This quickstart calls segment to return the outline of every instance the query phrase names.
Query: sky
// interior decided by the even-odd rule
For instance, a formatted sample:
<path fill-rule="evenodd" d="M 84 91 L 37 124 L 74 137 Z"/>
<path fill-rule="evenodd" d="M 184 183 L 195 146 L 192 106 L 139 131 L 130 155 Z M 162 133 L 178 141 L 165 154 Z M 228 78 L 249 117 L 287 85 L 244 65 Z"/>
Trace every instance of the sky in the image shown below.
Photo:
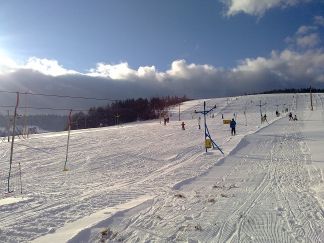
<path fill-rule="evenodd" d="M 324 27 L 324 0 L 137 0 L 68 0 L 45 1 L 41 0 L 12 0 L 0 2 L 0 90 L 64 93 L 74 95 L 81 94 L 90 96 L 118 98 L 165 95 L 186 95 L 192 98 L 203 98 L 242 94 L 278 88 L 297 88 L 310 86 L 324 87 L 324 51 L 323 47 Z"/>

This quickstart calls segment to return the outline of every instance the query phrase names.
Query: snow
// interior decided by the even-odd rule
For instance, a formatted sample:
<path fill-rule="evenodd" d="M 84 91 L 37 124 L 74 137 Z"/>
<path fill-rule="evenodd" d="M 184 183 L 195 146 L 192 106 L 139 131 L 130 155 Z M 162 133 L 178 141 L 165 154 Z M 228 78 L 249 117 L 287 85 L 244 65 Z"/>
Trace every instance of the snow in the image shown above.
<path fill-rule="evenodd" d="M 67 132 L 32 135 L 29 140 L 17 139 L 13 163 L 12 190 L 11 197 L 20 198 L 19 161 L 21 165 L 23 194 L 27 200 L 0 205 L 0 242 L 116 242 L 120 241 L 131 242 L 242 242 L 246 241 L 265 242 L 324 242 L 324 188 L 323 184 L 324 154 L 324 122 L 323 95 L 314 94 L 315 111 L 310 111 L 309 94 L 272 94 L 223 98 L 206 100 L 208 108 L 215 106 L 214 117 L 208 116 L 207 121 L 212 138 L 225 151 L 225 157 L 217 150 L 204 151 L 203 130 L 198 129 L 198 115 L 194 111 L 203 109 L 203 100 L 194 100 L 181 104 L 181 121 L 178 120 L 178 106 L 170 109 L 172 116 L 169 124 L 165 126 L 158 121 L 138 122 L 121 126 L 72 131 L 67 166 L 69 170 L 63 173 Z M 0 169 L 0 203 L 5 197 L 10 145 L 5 142 L 0 142 Z M 229 125 L 223 125 L 221 115 L 230 120 L 235 113 L 237 117 L 237 136 L 230 136 Z M 259 100 L 266 104 L 261 108 L 267 115 L 268 123 L 260 125 Z M 287 106 L 298 117 L 299 121 L 288 121 L 287 114 L 281 110 Z M 282 115 L 278 118 L 274 115 L 277 107 Z M 182 120 L 186 125 L 186 131 L 180 129 Z"/>
<path fill-rule="evenodd" d="M 1 206 L 17 203 L 25 200 L 29 200 L 27 198 L 19 197 L 21 198 L 10 197 L 6 198 L 0 199 L 0 206 Z"/>
<path fill-rule="evenodd" d="M 55 233 L 54 235 L 50 234 L 41 237 L 34 240 L 35 243 L 40 242 L 51 242 L 49 241 L 58 242 L 79 242 L 83 240 L 85 236 L 89 234 L 88 229 L 92 227 L 95 224 L 99 222 L 107 222 L 107 218 L 109 221 L 109 216 L 112 216 L 116 214 L 116 212 L 121 212 L 127 209 L 135 207 L 152 198 L 148 196 L 145 196 L 138 198 L 131 201 L 123 204 L 117 205 L 108 209 L 104 209 L 85 217 L 73 222 L 65 224 L 64 227 L 50 233 Z M 71 238 L 76 235 L 78 237 Z"/>
<path fill-rule="evenodd" d="M 324 131 L 324 115 L 323 96 L 316 95 L 315 103 L 316 101 L 315 111 L 305 110 L 305 117 L 302 128 L 305 141 L 302 142 L 302 146 L 305 154 L 309 157 L 309 161 L 311 161 L 311 165 L 307 168 L 311 185 L 311 189 L 315 191 L 315 196 L 324 209 L 324 187 L 321 185 L 324 181 L 324 174 L 323 176 L 324 168 L 324 154 L 323 150 L 324 146 L 324 139 L 323 135 Z"/>

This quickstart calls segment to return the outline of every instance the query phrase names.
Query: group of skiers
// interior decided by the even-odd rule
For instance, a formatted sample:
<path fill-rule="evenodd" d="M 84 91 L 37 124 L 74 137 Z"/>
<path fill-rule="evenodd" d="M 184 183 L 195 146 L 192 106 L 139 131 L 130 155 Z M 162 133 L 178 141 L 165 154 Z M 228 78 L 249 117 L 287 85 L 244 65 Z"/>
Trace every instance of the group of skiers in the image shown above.
<path fill-rule="evenodd" d="M 232 136 L 236 135 L 236 122 L 234 118 L 233 118 L 230 123 L 231 133 L 231 135 L 234 135 Z M 198 117 L 198 129 L 201 129 L 201 117 Z M 164 121 L 164 125 L 166 125 L 169 121 L 169 117 L 166 118 L 165 116 Z M 182 121 L 181 126 L 182 130 L 185 130 L 185 123 L 183 122 Z M 234 115 L 235 117 L 235 114 Z"/>
<path fill-rule="evenodd" d="M 267 115 L 265 114 L 263 115 L 261 115 L 261 123 L 266 122 L 268 123 L 267 119 Z"/>
<path fill-rule="evenodd" d="M 293 116 L 292 112 L 289 112 L 288 118 L 289 116 L 289 121 L 297 121 L 298 120 L 296 114 Z"/>
<path fill-rule="evenodd" d="M 234 119 L 233 117 L 229 124 L 230 126 L 231 131 L 231 135 L 234 136 L 236 135 L 236 126 L 237 124 L 235 119 L 236 115 L 234 112 Z M 292 121 L 297 121 L 297 117 L 295 113 L 294 117 L 293 114 L 290 111 L 289 115 L 288 113 L 289 121 L 294 120 Z M 265 114 L 263 115 L 261 115 L 261 123 L 266 122 L 268 123 L 267 119 L 267 115 Z M 166 125 L 169 121 L 169 117 L 167 116 L 165 116 L 164 119 L 164 125 Z M 201 129 L 201 117 L 198 117 L 198 129 Z M 182 130 L 185 130 L 185 123 L 183 122 L 182 121 L 181 126 Z M 277 110 L 276 112 L 276 116 L 280 116 L 280 114 Z M 222 119 L 224 119 L 223 113 L 222 115 Z"/>

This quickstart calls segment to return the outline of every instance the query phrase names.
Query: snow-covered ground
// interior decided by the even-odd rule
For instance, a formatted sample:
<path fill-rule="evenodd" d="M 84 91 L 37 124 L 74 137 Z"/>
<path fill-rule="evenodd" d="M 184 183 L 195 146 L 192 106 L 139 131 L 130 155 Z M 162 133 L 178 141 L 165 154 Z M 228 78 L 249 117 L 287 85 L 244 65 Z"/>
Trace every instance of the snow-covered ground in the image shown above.
<path fill-rule="evenodd" d="M 68 171 L 63 171 L 67 136 L 66 132 L 34 135 L 29 140 L 17 140 L 14 152 L 12 185 L 14 192 L 6 195 L 10 145 L 5 142 L 0 142 L 0 242 L 109 242 L 251 242 L 324 242 L 324 187 L 323 181 L 324 159 L 324 95 L 314 94 L 314 111 L 310 111 L 309 94 L 275 94 L 224 98 L 207 100 L 207 107 L 218 106 L 206 119 L 212 136 L 224 152 L 225 157 L 217 150 L 204 151 L 204 129 L 199 130 L 196 111 L 203 109 L 203 100 L 190 101 L 181 105 L 181 122 L 178 119 L 178 106 L 173 109 L 170 123 L 165 126 L 158 121 L 128 124 L 124 126 L 72 131 L 68 161 Z M 229 125 L 224 125 L 221 118 L 231 119 L 235 112 L 237 123 L 237 136 L 230 136 Z M 286 107 L 299 117 L 299 121 L 288 121 L 287 113 L 281 111 Z M 267 114 L 268 122 L 260 125 L 259 102 L 263 105 L 262 112 Z M 278 118 L 274 115 L 277 107 L 282 115 Z M 182 120 L 186 125 L 186 130 L 180 130 Z M 19 175 L 19 162 L 22 170 L 21 184 Z M 23 192 L 20 196 L 21 185 Z"/>

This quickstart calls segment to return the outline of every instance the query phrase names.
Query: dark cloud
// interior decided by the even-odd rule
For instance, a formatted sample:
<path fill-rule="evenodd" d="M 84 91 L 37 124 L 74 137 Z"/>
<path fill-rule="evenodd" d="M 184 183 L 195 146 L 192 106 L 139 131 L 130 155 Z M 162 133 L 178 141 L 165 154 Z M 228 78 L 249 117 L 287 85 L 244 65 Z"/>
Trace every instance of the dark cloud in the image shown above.
<path fill-rule="evenodd" d="M 153 67 L 141 67 L 137 70 L 129 68 L 127 64 L 123 64 L 122 68 L 111 65 L 101 65 L 100 70 L 93 70 L 87 74 L 73 73 L 69 72 L 63 75 L 64 69 L 60 69 L 60 74 L 56 76 L 44 74 L 40 72 L 22 67 L 0 75 L 0 90 L 66 95 L 115 99 L 119 99 L 173 95 L 186 95 L 191 98 L 207 98 L 225 96 L 238 95 L 274 89 L 307 87 L 311 84 L 320 88 L 324 88 L 324 51 L 320 49 L 298 52 L 287 49 L 281 52 L 273 52 L 268 58 L 260 57 L 253 59 L 246 59 L 242 61 L 234 69 L 226 69 L 218 68 L 208 65 L 189 64 L 184 60 L 177 60 L 172 63 L 170 69 L 164 72 L 159 72 Z M 21 104 L 44 107 L 61 107 L 79 109 L 87 108 L 91 106 L 102 105 L 108 103 L 100 101 L 60 99 L 31 96 L 25 102 L 22 96 Z M 15 104 L 14 95 L 7 96 L 1 92 L 0 102 L 6 105 Z"/>

